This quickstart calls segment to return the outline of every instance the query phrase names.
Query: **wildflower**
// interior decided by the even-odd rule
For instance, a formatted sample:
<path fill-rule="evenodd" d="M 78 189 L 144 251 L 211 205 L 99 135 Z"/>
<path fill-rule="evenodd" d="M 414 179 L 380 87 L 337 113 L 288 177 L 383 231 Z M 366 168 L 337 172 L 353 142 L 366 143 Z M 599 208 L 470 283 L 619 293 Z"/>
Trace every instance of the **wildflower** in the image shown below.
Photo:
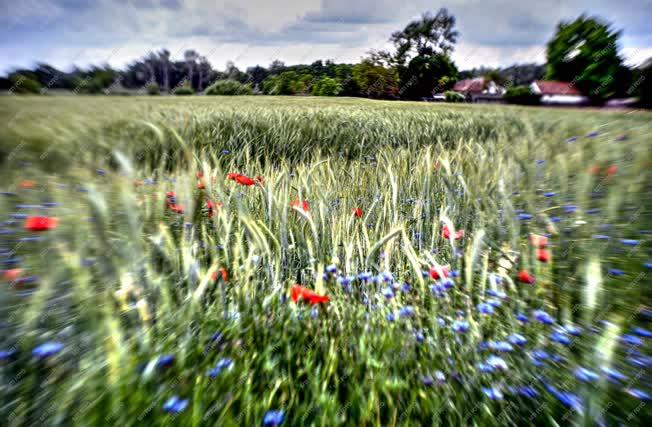
<path fill-rule="evenodd" d="M 650 395 L 644 391 L 639 389 L 632 388 L 631 388 L 624 389 L 625 392 L 636 399 L 643 401 L 650 401 Z"/>
<path fill-rule="evenodd" d="M 563 327 L 563 330 L 567 333 L 573 336 L 580 336 L 582 331 L 582 329 L 573 325 L 567 325 Z"/>
<path fill-rule="evenodd" d="M 408 305 L 403 307 L 399 310 L 399 315 L 401 318 L 410 317 L 414 315 L 414 309 L 413 307 Z"/>
<path fill-rule="evenodd" d="M 553 223 L 557 223 L 561 221 L 561 218 L 556 216 L 554 216 L 550 218 L 550 221 Z"/>
<path fill-rule="evenodd" d="M 208 371 L 207 376 L 210 378 L 214 378 L 218 376 L 222 370 L 225 370 L 231 368 L 233 364 L 233 360 L 229 358 L 223 358 L 225 359 L 220 359 L 217 363 L 215 367 Z"/>
<path fill-rule="evenodd" d="M 284 412 L 281 410 L 270 410 L 265 413 L 263 420 L 263 425 L 266 427 L 273 427 L 278 426 L 282 424 L 284 420 Z"/>
<path fill-rule="evenodd" d="M 221 277 L 224 283 L 228 282 L 228 270 L 224 267 L 222 267 L 216 271 L 214 271 L 212 275 L 212 279 L 215 283 L 217 281 L 219 277 Z"/>
<path fill-rule="evenodd" d="M 593 138 L 597 136 L 598 134 L 598 132 L 597 131 L 593 131 L 589 133 L 585 136 L 588 138 Z"/>
<path fill-rule="evenodd" d="M 171 414 L 176 414 L 181 413 L 187 406 L 190 400 L 186 399 L 181 399 L 175 395 L 166 401 L 163 406 L 163 410 Z"/>
<path fill-rule="evenodd" d="M 425 338 L 424 334 L 421 331 L 417 331 L 415 334 L 415 338 L 418 343 L 422 343 L 423 342 Z"/>
<path fill-rule="evenodd" d="M 489 366 L 494 369 L 501 371 L 506 371 L 508 368 L 507 364 L 503 358 L 493 355 L 492 355 L 487 358 L 486 363 Z"/>
<path fill-rule="evenodd" d="M 547 246 L 548 242 L 548 238 L 546 236 L 534 234 L 530 234 L 530 239 L 531 245 L 540 249 L 541 249 Z"/>
<path fill-rule="evenodd" d="M 390 287 L 386 287 L 383 291 L 383 295 L 386 299 L 390 299 L 394 297 L 394 293 L 392 288 Z"/>
<path fill-rule="evenodd" d="M 632 330 L 632 333 L 641 337 L 648 338 L 652 338 L 652 332 L 649 331 L 640 327 L 637 327 Z"/>
<path fill-rule="evenodd" d="M 8 360 L 12 357 L 13 357 L 16 352 L 15 350 L 0 350 L 0 361 L 4 361 Z"/>
<path fill-rule="evenodd" d="M 609 379 L 613 382 L 626 381 L 627 377 L 618 371 L 613 369 L 606 366 L 603 366 L 601 369 L 603 373 L 605 373 Z"/>
<path fill-rule="evenodd" d="M 429 387 L 430 386 L 434 383 L 434 381 L 432 377 L 428 375 L 422 377 L 422 382 L 425 386 Z"/>
<path fill-rule="evenodd" d="M 14 268 L 12 269 L 8 269 L 3 271 L 2 274 L 3 279 L 9 282 L 13 282 L 19 278 L 22 274 L 22 269 L 18 268 Z"/>
<path fill-rule="evenodd" d="M 312 305 L 316 304 L 325 303 L 329 301 L 329 296 L 321 296 L 308 289 L 296 284 L 291 287 L 291 297 L 293 302 L 297 303 L 299 299 L 307 302 Z"/>
<path fill-rule="evenodd" d="M 621 276 L 625 274 L 623 270 L 618 269 L 614 268 L 609 268 L 608 270 L 608 274 L 612 276 Z"/>
<path fill-rule="evenodd" d="M 450 239 L 452 235 L 455 241 L 456 240 L 460 240 L 464 235 L 464 230 L 460 230 L 455 232 L 456 233 L 452 233 L 447 225 L 442 226 L 442 235 L 444 239 Z"/>
<path fill-rule="evenodd" d="M 337 273 L 337 267 L 333 264 L 326 266 L 326 272 L 330 274 L 334 274 Z"/>
<path fill-rule="evenodd" d="M 174 363 L 175 357 L 174 355 L 163 355 L 158 357 L 155 364 L 157 368 L 162 369 L 170 366 Z"/>
<path fill-rule="evenodd" d="M 632 346 L 639 346 L 643 344 L 643 341 L 638 337 L 634 335 L 626 334 L 621 337 L 621 340 L 626 344 Z"/>
<path fill-rule="evenodd" d="M 453 331 L 457 333 L 464 333 L 468 331 L 469 329 L 469 324 L 467 321 L 459 320 L 455 320 L 457 321 L 453 322 L 452 327 Z"/>
<path fill-rule="evenodd" d="M 615 165 L 610 165 L 606 170 L 606 176 L 609 177 L 614 176 L 618 171 L 618 167 Z"/>
<path fill-rule="evenodd" d="M 388 313 L 386 317 L 386 319 L 390 322 L 396 321 L 395 320 L 395 315 L 392 313 Z"/>
<path fill-rule="evenodd" d="M 547 198 L 553 197 L 557 194 L 554 192 L 544 192 L 543 195 L 545 197 L 549 197 Z"/>
<path fill-rule="evenodd" d="M 594 372 L 582 367 L 578 367 L 574 372 L 575 377 L 579 380 L 588 383 L 596 381 L 599 378 L 597 374 Z"/>
<path fill-rule="evenodd" d="M 52 229 L 56 227 L 58 223 L 58 219 L 56 218 L 44 216 L 33 216 L 27 218 L 24 224 L 24 228 L 29 231 L 35 232 L 46 231 Z"/>
<path fill-rule="evenodd" d="M 363 212 L 361 208 L 357 207 L 352 209 L 352 212 L 355 217 L 360 218 L 363 216 Z"/>
<path fill-rule="evenodd" d="M 539 393 L 532 387 L 526 386 L 521 386 L 523 387 L 518 387 L 516 390 L 519 395 L 525 397 L 530 398 L 534 398 L 538 397 Z"/>
<path fill-rule="evenodd" d="M 494 387 L 482 387 L 482 392 L 488 397 L 492 400 L 503 400 L 503 394 L 498 388 Z"/>
<path fill-rule="evenodd" d="M 640 243 L 639 242 L 638 240 L 630 239 L 620 239 L 621 243 L 626 246 L 636 246 Z"/>
<path fill-rule="evenodd" d="M 554 320 L 549 314 L 542 310 L 535 310 L 533 314 L 536 320 L 543 324 L 553 324 Z"/>
<path fill-rule="evenodd" d="M 571 214 L 576 212 L 577 210 L 577 206 L 573 205 L 567 205 L 565 206 L 564 207 L 564 212 L 568 214 Z"/>
<path fill-rule="evenodd" d="M 577 136 L 572 136 L 574 137 L 570 137 L 566 139 L 566 142 L 569 143 L 575 142 L 578 138 Z"/>
<path fill-rule="evenodd" d="M 358 279 L 362 281 L 366 281 L 370 280 L 373 275 L 371 272 L 361 272 L 357 277 Z"/>
<path fill-rule="evenodd" d="M 518 274 L 517 278 L 519 282 L 527 284 L 533 284 L 535 281 L 535 277 L 525 270 L 521 270 Z"/>
<path fill-rule="evenodd" d="M 494 308 L 492 305 L 483 302 L 483 303 L 478 304 L 477 308 L 480 313 L 486 315 L 490 315 L 494 313 Z"/>
<path fill-rule="evenodd" d="M 492 348 L 492 349 L 499 352 L 509 352 L 513 351 L 513 346 L 509 343 L 505 341 L 500 341 L 493 343 Z"/>
<path fill-rule="evenodd" d="M 441 276 L 445 278 L 448 277 L 449 272 L 447 267 L 443 267 L 437 268 L 433 266 L 433 267 L 430 268 L 429 273 L 430 277 L 434 280 L 439 280 Z"/>
<path fill-rule="evenodd" d="M 47 342 L 34 348 L 32 352 L 32 355 L 40 359 L 44 359 L 57 354 L 64 348 L 64 344 L 59 342 Z"/>
<path fill-rule="evenodd" d="M 309 210 L 310 210 L 308 201 L 306 200 L 298 201 L 300 200 L 295 200 L 291 202 L 291 206 L 292 208 L 301 210 L 305 212 L 309 212 Z"/>
<path fill-rule="evenodd" d="M 516 319 L 520 322 L 524 324 L 527 323 L 528 323 L 529 319 L 528 318 L 525 314 L 521 313 L 519 313 L 516 315 Z"/>
<path fill-rule="evenodd" d="M 607 240 L 611 238 L 607 235 L 596 234 L 598 235 L 593 235 L 592 238 L 598 240 Z"/>
<path fill-rule="evenodd" d="M 438 325 L 442 327 L 446 326 L 446 322 L 444 318 L 438 317 L 437 320 Z"/>
<path fill-rule="evenodd" d="M 445 382 L 446 378 L 445 374 L 442 372 L 438 370 L 436 371 L 435 372 L 435 379 L 440 383 L 441 383 Z"/>
<path fill-rule="evenodd" d="M 536 252 L 536 256 L 537 260 L 543 263 L 547 263 L 549 262 L 551 258 L 551 252 L 545 249 L 537 249 Z"/>
<path fill-rule="evenodd" d="M 514 345 L 521 346 L 525 345 L 527 343 L 527 339 L 521 335 L 517 334 L 512 334 L 508 337 L 508 341 Z"/>
<path fill-rule="evenodd" d="M 517 217 L 519 220 L 523 221 L 532 219 L 533 216 L 531 214 L 525 213 L 519 213 Z"/>

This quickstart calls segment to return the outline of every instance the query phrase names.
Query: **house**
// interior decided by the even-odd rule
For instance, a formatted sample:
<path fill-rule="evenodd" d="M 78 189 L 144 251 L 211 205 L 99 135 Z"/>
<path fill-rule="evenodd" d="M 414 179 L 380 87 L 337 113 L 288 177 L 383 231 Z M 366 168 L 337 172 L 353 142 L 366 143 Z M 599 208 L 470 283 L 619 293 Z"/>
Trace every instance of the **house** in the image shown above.
<path fill-rule="evenodd" d="M 457 81 L 452 90 L 463 95 L 468 102 L 502 102 L 502 96 L 505 92 L 504 88 L 493 81 L 486 81 L 481 76 L 480 78 L 466 79 Z"/>
<path fill-rule="evenodd" d="M 574 84 L 569 82 L 553 81 L 546 81 L 538 80 L 531 83 L 530 88 L 533 93 L 541 96 L 541 103 L 545 105 L 584 105 L 589 103 L 589 99 L 581 94 L 574 86 Z"/>

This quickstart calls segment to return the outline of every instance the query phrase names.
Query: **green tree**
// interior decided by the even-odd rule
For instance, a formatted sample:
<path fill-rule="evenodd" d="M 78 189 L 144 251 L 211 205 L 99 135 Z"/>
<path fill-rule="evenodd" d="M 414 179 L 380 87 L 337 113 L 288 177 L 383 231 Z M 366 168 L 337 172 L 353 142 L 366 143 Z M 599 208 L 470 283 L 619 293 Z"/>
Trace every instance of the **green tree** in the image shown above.
<path fill-rule="evenodd" d="M 227 95 L 231 96 L 236 95 L 252 95 L 253 91 L 250 85 L 246 84 L 243 84 L 238 81 L 229 79 L 219 80 L 214 83 L 207 88 L 206 87 L 205 94 L 208 95 Z"/>
<path fill-rule="evenodd" d="M 427 12 L 422 15 L 420 19 L 410 22 L 403 30 L 393 33 L 390 39 L 394 44 L 396 48 L 395 61 L 399 64 L 404 64 L 412 55 L 421 56 L 430 56 L 437 53 L 445 55 L 449 55 L 452 51 L 455 43 L 459 34 L 454 28 L 456 20 L 454 16 L 449 14 L 446 8 L 441 8 L 435 16 Z M 379 52 L 377 55 L 381 58 L 386 57 L 385 52 Z"/>
<path fill-rule="evenodd" d="M 540 95 L 535 94 L 531 91 L 530 86 L 516 86 L 508 88 L 504 96 L 505 101 L 511 104 L 528 105 L 536 105 L 540 103 Z"/>
<path fill-rule="evenodd" d="M 337 96 L 342 90 L 342 86 L 336 79 L 324 76 L 314 84 L 312 88 L 312 94 L 316 96 Z"/>
<path fill-rule="evenodd" d="M 547 64 L 546 75 L 547 79 L 571 82 L 595 103 L 600 103 L 617 93 L 619 87 L 618 76 L 622 75 L 623 69 L 622 60 L 619 55 L 617 43 L 621 32 L 612 30 L 610 26 L 597 18 L 589 17 L 583 15 L 571 22 L 562 22 L 558 24 L 556 33 L 547 46 Z"/>
<path fill-rule="evenodd" d="M 442 92 L 450 87 L 455 79 L 457 78 L 458 70 L 448 56 L 441 54 L 434 54 L 426 56 L 415 56 L 409 63 L 407 67 L 399 67 L 398 71 L 400 79 L 401 87 L 399 92 L 400 96 L 409 99 L 418 99 L 432 95 L 433 92 Z"/>
<path fill-rule="evenodd" d="M 363 96 L 374 98 L 393 98 L 397 96 L 399 91 L 397 83 L 398 77 L 395 69 L 388 68 L 375 64 L 370 60 L 364 60 L 360 63 L 353 66 L 352 77 Z"/>
<path fill-rule="evenodd" d="M 30 77 L 26 76 L 22 74 L 12 74 L 9 78 L 11 85 L 9 90 L 13 93 L 24 94 L 36 94 L 40 93 L 41 87 L 38 81 Z"/>

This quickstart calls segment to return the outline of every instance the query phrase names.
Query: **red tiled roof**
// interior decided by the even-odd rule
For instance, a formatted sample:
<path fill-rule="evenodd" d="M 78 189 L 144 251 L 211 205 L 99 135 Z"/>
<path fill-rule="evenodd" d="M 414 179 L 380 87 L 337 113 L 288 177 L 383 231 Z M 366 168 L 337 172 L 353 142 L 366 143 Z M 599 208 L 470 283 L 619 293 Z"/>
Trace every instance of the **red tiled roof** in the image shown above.
<path fill-rule="evenodd" d="M 573 84 L 569 82 L 553 81 L 543 81 L 539 80 L 534 82 L 540 90 L 542 95 L 581 95 L 581 93 L 575 88 Z"/>
<path fill-rule="evenodd" d="M 484 78 L 476 78 L 474 79 L 467 79 L 461 80 L 455 83 L 453 90 L 457 92 L 464 92 L 481 93 L 484 88 Z"/>

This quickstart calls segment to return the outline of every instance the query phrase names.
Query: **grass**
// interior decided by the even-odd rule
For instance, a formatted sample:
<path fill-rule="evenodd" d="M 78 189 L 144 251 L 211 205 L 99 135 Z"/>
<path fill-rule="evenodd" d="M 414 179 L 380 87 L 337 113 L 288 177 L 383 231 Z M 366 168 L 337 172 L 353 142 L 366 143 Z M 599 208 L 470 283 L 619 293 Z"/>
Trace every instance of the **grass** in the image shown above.
<path fill-rule="evenodd" d="M 0 204 L 3 269 L 21 268 L 18 278 L 7 279 L 0 287 L 2 338 L 0 417 L 10 425 L 261 425 L 267 410 L 283 410 L 285 425 L 489 425 L 644 424 L 649 418 L 650 342 L 644 336 L 650 321 L 649 232 L 652 228 L 650 173 L 652 121 L 649 114 L 332 99 L 265 97 L 223 98 L 13 98 L 0 99 L 2 186 Z M 329 303 L 310 307 L 287 299 L 295 282 L 330 297 Z M 24 214 L 57 217 L 58 227 L 38 234 L 23 230 Z M 548 234 L 551 262 L 538 262 L 530 234 Z M 244 187 L 224 177 L 231 172 L 264 177 L 264 183 Z M 50 356 L 33 355 L 33 349 L 46 342 L 62 343 L 64 348 Z M 189 402 L 178 414 L 168 414 L 163 406 L 174 394 Z M 440 265 L 457 273 L 450 281 L 430 279 Z M 442 225 L 466 232 L 461 240 L 443 239 Z M 509 350 L 501 346 L 515 333 L 528 341 Z M 518 272 L 525 269 L 537 278 L 533 286 L 517 281 Z M 170 190 L 184 213 L 172 213 L 165 201 Z M 232 359 L 214 378 L 206 374 L 222 359 Z M 536 321 L 536 309 L 552 316 L 553 326 Z M 506 371 L 495 358 L 492 373 L 486 366 L 491 353 L 504 359 Z M 603 367 L 617 370 L 627 378 L 608 378 Z M 294 200 L 309 202 L 309 212 L 290 206 Z M 493 314 L 481 314 L 478 305 L 493 303 Z M 210 217 L 205 201 L 221 202 Z M 365 271 L 375 277 L 366 282 L 356 277 Z M 596 377 L 574 374 L 583 367 Z M 337 273 L 323 275 L 328 266 L 337 267 Z"/>

